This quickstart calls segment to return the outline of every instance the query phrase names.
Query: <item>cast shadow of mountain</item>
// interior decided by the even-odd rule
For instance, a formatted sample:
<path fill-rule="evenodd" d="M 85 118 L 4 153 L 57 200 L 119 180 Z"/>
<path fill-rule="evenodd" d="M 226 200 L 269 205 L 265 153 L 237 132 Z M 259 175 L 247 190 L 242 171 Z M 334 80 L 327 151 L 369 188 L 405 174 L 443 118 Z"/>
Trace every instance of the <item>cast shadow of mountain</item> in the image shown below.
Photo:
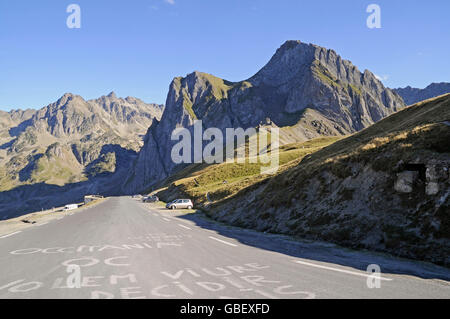
<path fill-rule="evenodd" d="M 215 221 L 197 213 L 196 214 L 188 213 L 176 217 L 191 221 L 197 226 L 207 230 L 215 232 L 219 235 L 234 239 L 242 244 L 277 253 L 297 258 L 305 259 L 314 263 L 319 262 L 329 263 L 352 268 L 362 274 L 367 273 L 367 267 L 374 264 L 379 265 L 384 275 L 411 275 L 426 279 L 433 279 L 450 280 L 450 270 L 440 265 L 397 257 L 390 254 L 365 250 L 354 250 L 342 247 L 335 244 L 322 241 L 302 240 L 294 239 L 286 235 L 259 232 L 255 230 L 230 225 Z"/>
<path fill-rule="evenodd" d="M 19 171 L 19 180 L 22 182 L 26 181 L 30 179 L 33 172 L 36 168 L 37 164 L 37 161 L 45 155 L 41 154 L 38 154 L 33 156 L 32 156 L 29 162 L 23 169 Z"/>
<path fill-rule="evenodd" d="M 24 121 L 17 126 L 9 129 L 9 132 L 10 136 L 15 137 L 17 137 L 29 127 L 33 123 L 32 119 L 29 119 Z"/>
<path fill-rule="evenodd" d="M 119 168 L 120 169 L 129 164 L 129 159 L 138 155 L 135 151 L 126 149 L 117 144 L 108 144 L 103 146 L 97 159 L 93 161 L 85 167 L 84 172 L 87 176 L 91 177 L 100 176 L 104 177 L 114 173 Z M 96 167 L 104 161 L 102 156 L 112 153 L 115 155 L 115 171 L 113 172 L 97 172 Z"/>
<path fill-rule="evenodd" d="M 11 190 L 0 193 L 0 220 L 14 218 L 34 212 L 51 209 L 55 207 L 63 206 L 69 203 L 75 203 L 83 201 L 83 197 L 89 193 L 89 181 L 69 184 L 63 186 L 53 185 L 42 183 L 38 183 L 30 185 L 25 185 L 19 186 Z"/>
<path fill-rule="evenodd" d="M 0 144 L 0 149 L 3 150 L 9 149 L 14 143 L 17 139 L 16 138 L 12 140 L 1 145 Z"/>

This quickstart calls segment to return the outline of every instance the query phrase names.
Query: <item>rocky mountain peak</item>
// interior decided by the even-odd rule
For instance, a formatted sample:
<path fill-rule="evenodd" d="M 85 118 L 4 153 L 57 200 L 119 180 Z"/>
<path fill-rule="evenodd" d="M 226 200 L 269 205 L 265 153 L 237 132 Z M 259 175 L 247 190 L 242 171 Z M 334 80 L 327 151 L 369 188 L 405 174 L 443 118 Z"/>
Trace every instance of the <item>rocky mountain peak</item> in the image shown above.
<path fill-rule="evenodd" d="M 65 100 L 74 98 L 74 97 L 78 95 L 68 92 L 67 92 L 63 94 L 59 100 L 63 100 L 61 99 Z"/>
<path fill-rule="evenodd" d="M 66 93 L 62 96 L 54 103 L 53 104 L 56 108 L 60 108 L 68 104 L 69 102 L 74 101 L 84 101 L 84 100 L 81 96 L 71 93 Z"/>
<path fill-rule="evenodd" d="M 276 52 L 269 62 L 256 74 L 248 80 L 255 85 L 281 86 L 292 81 L 299 82 L 298 79 L 304 82 L 305 77 L 309 77 L 310 73 L 322 82 L 336 82 L 336 80 L 360 85 L 363 78 L 367 78 L 367 83 L 377 81 L 374 75 L 369 71 L 362 73 L 350 61 L 342 59 L 334 50 L 325 48 L 314 44 L 309 44 L 298 41 L 291 40 L 285 42 Z"/>
<path fill-rule="evenodd" d="M 270 60 L 259 72 L 248 80 L 255 84 L 280 85 L 284 82 L 288 81 L 296 76 L 299 70 L 311 64 L 315 58 L 316 46 L 306 44 L 299 41 L 293 41 L 291 40 L 284 43 L 276 52 Z"/>

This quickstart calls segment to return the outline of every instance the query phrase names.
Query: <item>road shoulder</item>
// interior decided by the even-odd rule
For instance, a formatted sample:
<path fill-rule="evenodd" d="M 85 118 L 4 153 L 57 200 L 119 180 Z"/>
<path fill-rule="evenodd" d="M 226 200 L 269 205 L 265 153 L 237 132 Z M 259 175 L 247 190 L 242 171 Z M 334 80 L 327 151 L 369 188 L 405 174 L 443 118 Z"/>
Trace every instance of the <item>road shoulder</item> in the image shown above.
<path fill-rule="evenodd" d="M 64 211 L 62 206 L 54 209 L 55 210 L 49 210 L 38 212 L 31 213 L 14 218 L 0 221 L 0 237 L 5 237 L 22 231 L 32 227 L 42 226 L 54 220 L 61 219 L 72 214 L 76 214 L 84 211 L 90 208 L 94 207 L 103 202 L 107 200 L 107 198 L 103 198 L 87 204 L 82 206 L 75 210 L 68 211 Z"/>

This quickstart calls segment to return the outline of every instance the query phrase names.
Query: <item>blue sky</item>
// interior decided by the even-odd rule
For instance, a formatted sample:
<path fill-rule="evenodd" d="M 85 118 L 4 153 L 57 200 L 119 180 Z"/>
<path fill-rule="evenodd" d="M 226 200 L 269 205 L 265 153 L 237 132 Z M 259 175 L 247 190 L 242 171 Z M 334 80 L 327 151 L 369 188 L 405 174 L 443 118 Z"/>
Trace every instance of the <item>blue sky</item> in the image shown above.
<path fill-rule="evenodd" d="M 336 50 L 343 58 L 351 60 L 361 70 L 368 69 L 383 78 L 385 85 L 392 87 L 407 86 L 424 87 L 432 82 L 450 81 L 450 0 L 413 1 L 399 0 L 317 0 L 313 1 L 291 0 L 107 0 L 41 0 L 37 1 L 1 0 L 0 5 L 0 109 L 23 108 L 39 108 L 53 102 L 66 92 L 78 94 L 87 99 L 99 97 L 114 90 L 119 96 L 135 96 L 147 102 L 164 103 L 169 85 L 173 77 L 185 75 L 195 70 L 207 72 L 231 81 L 243 80 L 251 76 L 267 63 L 276 50 L 284 41 L 292 39 L 313 43 Z M 68 29 L 66 7 L 73 2 L 81 7 L 81 29 Z M 374 2 L 381 7 L 381 29 L 368 29 L 366 7 Z"/>

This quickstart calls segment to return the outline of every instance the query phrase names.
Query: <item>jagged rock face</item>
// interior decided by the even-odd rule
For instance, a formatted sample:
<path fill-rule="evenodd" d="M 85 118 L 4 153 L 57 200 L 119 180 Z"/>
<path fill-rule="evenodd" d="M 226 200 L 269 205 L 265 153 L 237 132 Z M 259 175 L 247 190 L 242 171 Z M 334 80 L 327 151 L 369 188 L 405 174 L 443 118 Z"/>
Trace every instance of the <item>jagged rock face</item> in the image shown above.
<path fill-rule="evenodd" d="M 266 66 L 248 80 L 239 82 L 231 82 L 200 72 L 195 72 L 184 78 L 175 78 L 170 86 L 166 104 L 166 110 L 159 123 L 155 124 L 148 132 L 135 167 L 124 188 L 131 192 L 138 191 L 168 176 L 173 170 L 175 166 L 170 157 L 172 147 L 174 143 L 170 139 L 172 131 L 178 127 L 192 128 L 195 119 L 202 119 L 204 128 L 216 127 L 222 130 L 228 127 L 255 127 L 267 123 L 281 127 L 281 143 L 301 141 L 324 135 L 343 135 L 358 131 L 403 108 L 404 104 L 400 96 L 384 86 L 370 71 L 361 72 L 348 61 L 344 60 L 333 51 L 315 45 L 302 43 L 298 41 L 288 41 L 279 49 Z"/>
<path fill-rule="evenodd" d="M 71 185 L 83 182 L 85 191 L 107 192 L 113 189 L 118 189 L 115 184 L 120 184 L 129 167 L 136 157 L 137 152 L 143 145 L 142 139 L 152 122 L 161 118 L 164 106 L 155 104 L 148 104 L 133 97 L 119 98 L 113 93 L 93 100 L 86 101 L 80 96 L 68 93 L 55 102 L 39 110 L 0 112 L 0 193 L 0 211 L 9 209 L 11 201 L 3 201 L 7 196 L 5 192 L 17 188 L 17 194 L 22 194 L 20 190 L 23 185 L 32 185 L 27 189 L 34 194 L 28 196 L 27 200 L 32 201 L 40 193 L 35 191 L 40 183 L 62 186 L 66 184 L 65 191 L 69 191 Z M 105 179 L 108 174 L 109 183 L 97 183 L 97 177 Z M 73 193 L 80 195 L 80 190 Z M 16 192 L 11 191 L 13 198 Z M 18 210 L 20 205 L 16 205 Z"/>
<path fill-rule="evenodd" d="M 408 86 L 404 88 L 398 88 L 393 90 L 396 92 L 402 97 L 404 101 L 407 105 L 411 105 L 424 100 L 428 99 L 448 93 L 450 93 L 450 83 L 444 82 L 439 83 L 433 83 L 428 86 L 424 89 L 414 88 Z"/>

